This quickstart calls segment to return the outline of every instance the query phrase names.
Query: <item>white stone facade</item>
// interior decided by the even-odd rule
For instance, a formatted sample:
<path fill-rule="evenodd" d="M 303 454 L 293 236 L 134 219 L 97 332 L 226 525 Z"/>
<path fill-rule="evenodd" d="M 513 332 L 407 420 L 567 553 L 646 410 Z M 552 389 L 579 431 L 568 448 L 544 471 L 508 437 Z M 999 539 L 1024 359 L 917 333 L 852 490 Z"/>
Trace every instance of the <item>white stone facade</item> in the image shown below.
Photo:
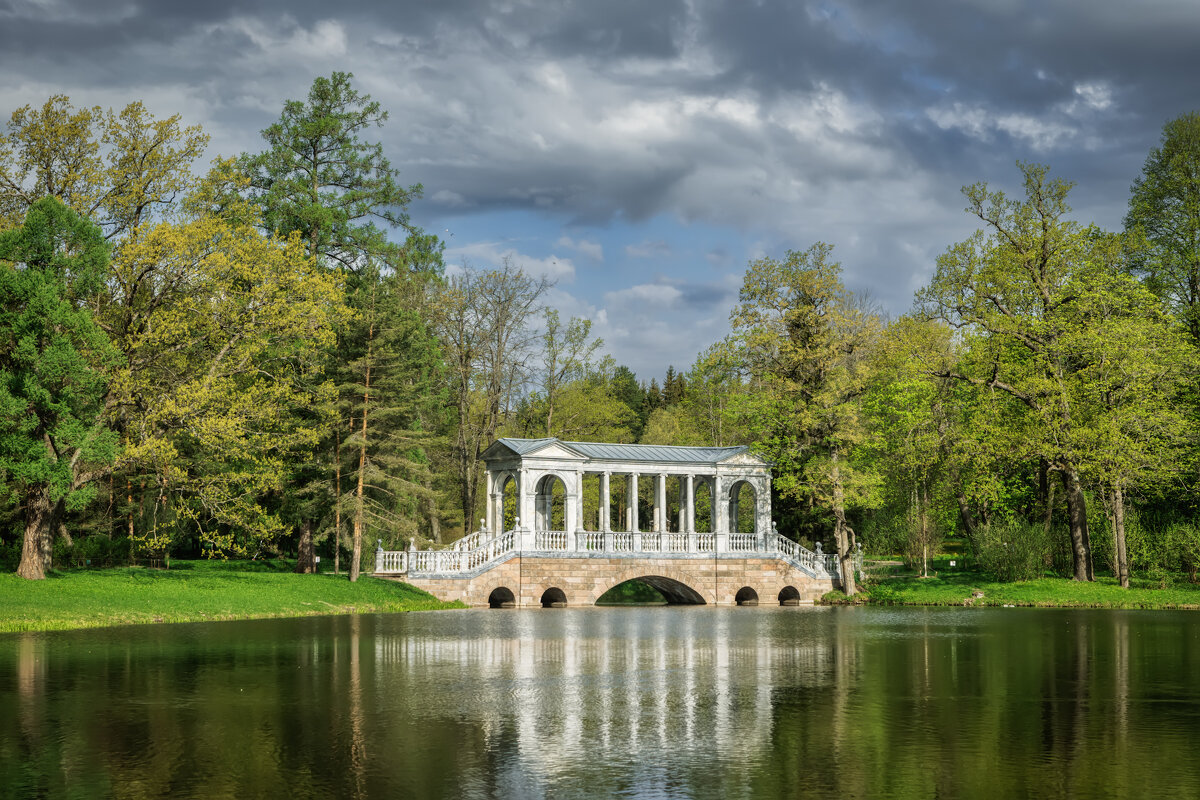
<path fill-rule="evenodd" d="M 515 492 L 517 525 L 527 535 L 546 542 L 548 536 L 561 535 L 564 546 L 553 549 L 575 550 L 587 532 L 603 535 L 680 533 L 689 536 L 712 534 L 715 551 L 728 552 L 730 534 L 737 534 L 738 503 L 743 485 L 751 488 L 754 499 L 753 530 L 741 532 L 764 538 L 771 533 L 770 465 L 743 447 L 707 448 L 567 442 L 551 439 L 499 439 L 483 455 L 487 473 L 485 530 L 494 533 L 504 530 L 505 492 Z M 625 498 L 637 498 L 639 481 L 651 481 L 654 488 L 650 520 L 639 519 L 638 502 L 628 502 L 621 525 L 612 524 L 612 498 L 615 481 L 626 482 Z M 583 494 L 586 476 L 599 477 L 598 509 L 591 527 L 585 526 Z M 705 486 L 711 499 L 710 530 L 697 531 L 696 490 Z M 564 496 L 561 524 L 555 524 L 553 488 L 560 481 Z M 668 478 L 676 480 L 676 514 L 669 515 Z M 607 538 L 600 550 L 613 550 Z M 542 549 L 534 540 L 528 549 Z"/>

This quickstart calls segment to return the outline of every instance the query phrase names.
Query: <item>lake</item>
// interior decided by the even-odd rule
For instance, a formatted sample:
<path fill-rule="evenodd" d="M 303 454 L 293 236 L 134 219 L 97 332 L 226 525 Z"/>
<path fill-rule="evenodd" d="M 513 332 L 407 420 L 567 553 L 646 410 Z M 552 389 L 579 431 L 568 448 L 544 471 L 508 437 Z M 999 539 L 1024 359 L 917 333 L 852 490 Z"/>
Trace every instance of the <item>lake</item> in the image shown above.
<path fill-rule="evenodd" d="M 1200 613 L 1022 609 L 660 607 L 466 611 L 136 627 L 65 633 L 0 636 L 0 797 L 242 798 L 257 797 L 553 798 L 1200 797 Z"/>

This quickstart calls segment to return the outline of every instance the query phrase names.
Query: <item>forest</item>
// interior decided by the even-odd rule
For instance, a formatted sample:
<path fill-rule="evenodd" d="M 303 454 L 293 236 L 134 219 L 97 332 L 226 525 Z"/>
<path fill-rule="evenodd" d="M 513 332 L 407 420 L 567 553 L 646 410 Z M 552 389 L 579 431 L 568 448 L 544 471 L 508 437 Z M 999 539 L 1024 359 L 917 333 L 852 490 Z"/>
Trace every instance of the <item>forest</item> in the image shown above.
<path fill-rule="evenodd" d="M 747 445 L 774 464 L 774 515 L 780 533 L 842 553 L 856 546 L 919 564 L 954 540 L 1002 580 L 1060 575 L 1087 582 L 1103 571 L 1128 587 L 1131 573 L 1196 580 L 1200 555 L 1195 496 L 1200 437 L 1200 112 L 1170 120 L 1132 183 L 1123 231 L 1106 231 L 1072 217 L 1069 182 L 1036 163 L 1015 165 L 1022 191 L 1008 195 L 983 182 L 963 188 L 964 205 L 979 229 L 967 240 L 948 244 L 908 314 L 894 318 L 845 287 L 832 245 L 822 242 L 748 263 L 726 338 L 647 383 L 606 355 L 587 318 L 564 319 L 546 301 L 551 282 L 511 265 L 445 264 L 443 241 L 413 224 L 408 212 L 425 187 L 405 184 L 372 134 L 389 119 L 381 105 L 355 89 L 349 73 L 316 78 L 305 99 L 285 101 L 277 121 L 262 131 L 262 150 L 201 162 L 209 137 L 177 116 L 159 118 L 136 100 L 122 109 L 77 108 L 63 95 L 12 112 L 0 144 L 0 563 L 29 579 L 61 566 L 166 565 L 171 558 L 297 558 L 299 572 L 332 565 L 356 580 L 378 542 L 386 549 L 445 545 L 473 530 L 483 507 L 481 453 L 499 436 L 684 445 Z"/>

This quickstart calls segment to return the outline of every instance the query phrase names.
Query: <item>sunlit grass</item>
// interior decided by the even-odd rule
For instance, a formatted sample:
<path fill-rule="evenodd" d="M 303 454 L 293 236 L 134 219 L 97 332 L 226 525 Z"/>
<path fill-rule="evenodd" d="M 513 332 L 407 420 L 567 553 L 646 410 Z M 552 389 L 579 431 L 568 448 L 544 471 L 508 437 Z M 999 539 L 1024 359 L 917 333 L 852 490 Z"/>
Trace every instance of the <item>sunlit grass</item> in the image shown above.
<path fill-rule="evenodd" d="M 1106 575 L 1098 576 L 1094 582 L 1077 582 L 1067 578 L 1047 577 L 1025 581 L 1001 582 L 984 572 L 964 567 L 963 559 L 956 559 L 957 567 L 950 567 L 946 557 L 931 562 L 931 577 L 922 578 L 904 567 L 892 566 L 873 570 L 862 588 L 861 601 L 889 605 L 986 606 L 1018 606 L 1151 609 L 1192 608 L 1200 609 L 1200 584 L 1192 584 L 1181 576 L 1166 582 L 1133 577 L 1130 589 L 1122 589 L 1115 578 Z M 826 595 L 825 602 L 847 602 L 843 594 L 836 592 Z"/>
<path fill-rule="evenodd" d="M 363 612 L 395 612 L 462 607 L 441 602 L 429 594 L 405 584 L 364 576 L 352 585 L 344 574 L 299 575 L 291 572 L 292 562 L 229 562 L 187 561 L 173 562 L 169 571 L 138 567 L 97 570 L 55 571 L 44 581 L 28 581 L 11 574 L 0 575 L 0 632 L 35 630 L 57 630 L 161 622 L 179 622 L 301 616 Z"/>

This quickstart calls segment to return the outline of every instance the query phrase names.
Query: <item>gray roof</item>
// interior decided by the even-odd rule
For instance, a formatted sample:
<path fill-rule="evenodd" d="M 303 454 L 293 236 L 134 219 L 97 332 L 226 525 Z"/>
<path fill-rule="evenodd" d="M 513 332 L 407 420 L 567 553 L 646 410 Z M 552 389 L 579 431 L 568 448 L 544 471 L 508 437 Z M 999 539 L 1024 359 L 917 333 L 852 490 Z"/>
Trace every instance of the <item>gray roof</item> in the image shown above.
<path fill-rule="evenodd" d="M 529 439 L 503 438 L 496 441 L 519 455 L 530 454 L 556 442 L 588 459 L 605 461 L 671 463 L 715 464 L 748 450 L 747 446 L 721 447 L 698 447 L 561 441 L 555 438 Z"/>

